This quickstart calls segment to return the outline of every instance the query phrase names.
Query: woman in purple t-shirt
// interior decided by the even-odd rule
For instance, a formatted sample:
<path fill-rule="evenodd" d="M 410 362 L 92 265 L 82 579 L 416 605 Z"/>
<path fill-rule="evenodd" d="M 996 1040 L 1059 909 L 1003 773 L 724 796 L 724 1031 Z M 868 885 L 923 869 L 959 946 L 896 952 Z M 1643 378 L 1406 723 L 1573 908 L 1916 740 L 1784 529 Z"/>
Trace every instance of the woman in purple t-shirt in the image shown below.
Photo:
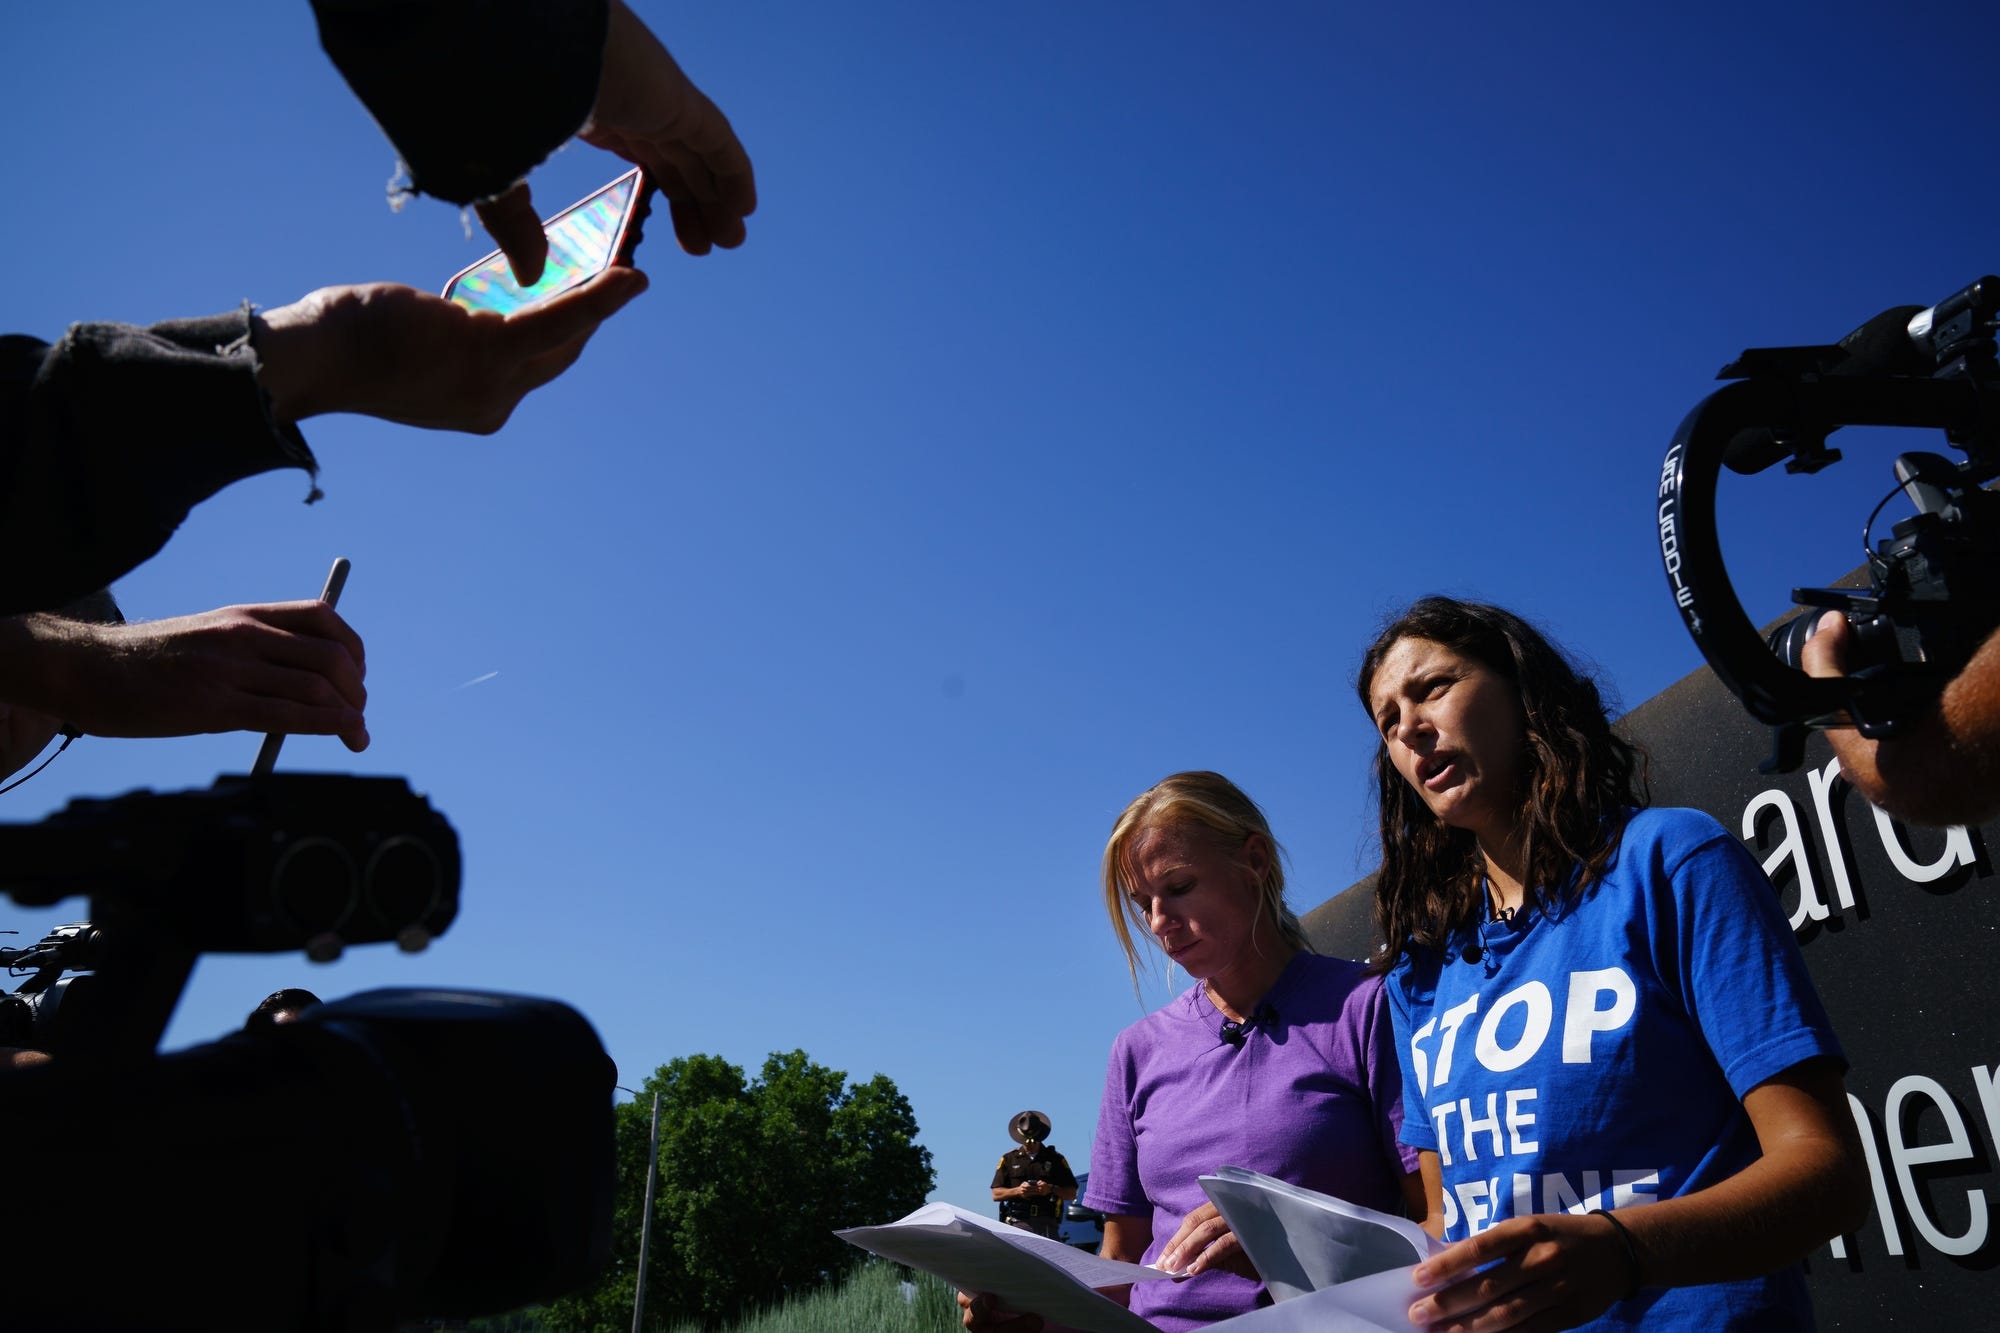
<path fill-rule="evenodd" d="M 1245 1167 L 1383 1211 L 1422 1215 L 1423 1197 L 1414 1151 L 1400 1145 L 1400 1079 L 1382 983 L 1355 963 L 1313 955 L 1284 897 L 1280 849 L 1258 807 L 1228 780 L 1211 772 L 1170 776 L 1134 800 L 1115 824 L 1102 864 L 1107 910 L 1136 977 L 1135 925 L 1198 984 L 1120 1034 L 1112 1047 L 1084 1203 L 1107 1214 L 1102 1255 L 1189 1271 L 1186 1280 L 1136 1284 L 1129 1307 L 1168 1333 L 1199 1328 L 1262 1304 L 1263 1286 L 1200 1188 L 1198 1177 L 1223 1166 Z M 1010 1330 L 1014 1324 L 981 1308 L 968 1311 L 967 1327 Z"/>

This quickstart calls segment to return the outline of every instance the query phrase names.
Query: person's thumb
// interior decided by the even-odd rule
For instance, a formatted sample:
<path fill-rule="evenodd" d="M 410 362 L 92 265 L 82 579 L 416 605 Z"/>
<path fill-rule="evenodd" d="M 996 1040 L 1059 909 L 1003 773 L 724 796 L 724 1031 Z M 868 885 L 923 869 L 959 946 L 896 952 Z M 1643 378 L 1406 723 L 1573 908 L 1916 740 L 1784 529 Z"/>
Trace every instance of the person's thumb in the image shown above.
<path fill-rule="evenodd" d="M 492 200 L 475 205 L 480 221 L 506 256 L 518 285 L 523 288 L 530 287 L 541 278 L 548 252 L 547 238 L 533 206 L 528 185 L 522 182 Z"/>

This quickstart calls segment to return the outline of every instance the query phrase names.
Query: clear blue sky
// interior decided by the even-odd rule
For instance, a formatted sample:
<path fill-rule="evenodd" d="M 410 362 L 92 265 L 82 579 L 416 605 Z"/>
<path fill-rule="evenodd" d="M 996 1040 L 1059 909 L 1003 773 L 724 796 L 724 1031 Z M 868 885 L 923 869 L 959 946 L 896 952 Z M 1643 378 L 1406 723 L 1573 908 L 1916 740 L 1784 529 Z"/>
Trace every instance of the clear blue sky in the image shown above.
<path fill-rule="evenodd" d="M 291 957 L 203 961 L 168 1035 L 179 1046 L 231 1029 L 267 991 L 442 983 L 559 996 L 589 1015 L 630 1084 L 675 1055 L 711 1051 L 748 1066 L 794 1046 L 857 1077 L 886 1072 L 912 1100 L 948 1201 L 980 1204 L 1011 1113 L 1035 1105 L 1083 1166 L 1111 1036 L 1141 1013 L 1098 903 L 1096 859 L 1116 811 L 1166 772 L 1212 766 L 1263 801 L 1289 851 L 1302 911 L 1369 869 L 1368 733 L 1347 679 L 1382 614 L 1435 589 L 1503 601 L 1597 660 L 1632 706 L 1700 664 L 1667 598 L 1650 536 L 1652 483 L 1673 428 L 1744 345 L 1830 341 L 1886 305 L 1932 301 L 1999 265 L 1991 59 L 2000 22 L 1992 3 L 1342 6 L 1320 3 L 640 3 L 638 9 L 731 116 L 756 161 L 763 204 L 744 250 L 690 261 L 660 226 L 639 253 L 653 286 L 494 439 L 428 434 L 352 417 L 308 422 L 328 498 L 307 509 L 299 473 L 244 482 L 198 509 L 166 551 L 117 587 L 135 618 L 315 595 L 333 555 L 355 561 L 342 610 L 368 642 L 371 750 L 354 760 L 331 739 L 290 741 L 287 766 L 407 775 L 457 826 L 467 858 L 461 920 L 423 957 L 372 947 L 325 968 Z M 5 328 L 54 337 L 72 319 L 152 320 L 290 300 L 321 284 L 387 278 L 433 288 L 490 247 L 440 203 L 384 204 L 394 154 L 318 50 L 304 0 L 177 7 L 130 3 L 15 6 L 0 26 Z M 1890 450 L 1860 443 L 1820 478 L 1734 481 L 1723 533 L 1740 590 L 1756 618 L 1858 562 L 1858 526 L 1889 481 Z M 85 742 L 0 805 L 0 818 L 30 821 L 74 796 L 195 787 L 250 765 L 254 736 Z M 575 145 L 532 178 L 548 212 L 623 170 Z M 0 911 L 24 938 L 83 913 L 81 900 L 51 912 Z"/>

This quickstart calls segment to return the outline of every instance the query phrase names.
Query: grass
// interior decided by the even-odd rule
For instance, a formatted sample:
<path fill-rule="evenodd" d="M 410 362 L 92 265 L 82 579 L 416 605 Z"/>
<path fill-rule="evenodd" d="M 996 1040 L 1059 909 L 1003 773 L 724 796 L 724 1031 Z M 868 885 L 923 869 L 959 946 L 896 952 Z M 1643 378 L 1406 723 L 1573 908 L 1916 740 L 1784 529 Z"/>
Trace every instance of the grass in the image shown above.
<path fill-rule="evenodd" d="M 783 1302 L 728 1329 L 706 1330 L 697 1323 L 675 1324 L 668 1333 L 953 1333 L 962 1326 L 953 1288 L 935 1277 L 915 1271 L 906 1279 L 898 1266 L 872 1259 L 856 1266 L 841 1284 Z M 473 1333 L 545 1333 L 550 1328 L 533 1308 L 450 1326 Z M 402 1333 L 438 1328 L 436 1324 L 405 1324 Z M 626 1320 L 607 1333 L 624 1333 L 629 1326 L 629 1311 Z"/>
<path fill-rule="evenodd" d="M 844 1284 L 790 1300 L 738 1324 L 729 1333 L 950 1333 L 960 1327 L 960 1315 L 952 1288 L 930 1275 L 914 1272 L 906 1282 L 897 1266 L 872 1260 L 857 1267 Z M 670 1333 L 705 1333 L 698 1324 L 676 1325 Z"/>

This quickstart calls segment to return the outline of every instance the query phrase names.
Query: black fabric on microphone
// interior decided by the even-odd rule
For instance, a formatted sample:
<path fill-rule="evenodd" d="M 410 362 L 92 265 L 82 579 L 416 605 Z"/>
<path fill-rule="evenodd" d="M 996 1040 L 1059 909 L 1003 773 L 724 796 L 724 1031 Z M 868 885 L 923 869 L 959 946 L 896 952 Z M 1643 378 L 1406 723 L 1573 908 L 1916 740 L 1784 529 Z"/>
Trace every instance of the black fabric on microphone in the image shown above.
<path fill-rule="evenodd" d="M 1872 318 L 1842 338 L 1837 345 L 1846 355 L 1826 367 L 1825 374 L 1841 377 L 1896 375 L 1928 377 L 1936 368 L 1930 356 L 1909 334 L 1910 320 L 1923 311 L 1924 306 L 1895 306 Z"/>
<path fill-rule="evenodd" d="M 1270 1030 L 1279 1021 L 1279 1014 L 1273 1005 L 1265 1004 L 1260 1006 L 1244 1021 L 1225 1020 L 1218 1033 L 1221 1040 L 1235 1049 L 1241 1049 L 1249 1033 L 1260 1027 Z"/>
<path fill-rule="evenodd" d="M 1484 951 L 1480 943 L 1468 943 L 1462 951 L 1460 956 L 1462 961 L 1468 964 L 1474 964 L 1481 961 Z"/>
<path fill-rule="evenodd" d="M 1892 376 L 1929 376 L 1935 368 L 1929 355 L 1909 334 L 1909 322 L 1926 307 L 1912 305 L 1889 308 L 1855 329 L 1833 346 L 1783 350 L 1817 355 L 1817 372 L 1825 377 L 1852 378 Z M 1791 454 L 1791 446 L 1783 435 L 1769 427 L 1750 427 L 1738 432 L 1724 449 L 1723 464 L 1738 475 L 1755 475 Z M 1725 368 L 1725 376 L 1736 367 Z"/>

